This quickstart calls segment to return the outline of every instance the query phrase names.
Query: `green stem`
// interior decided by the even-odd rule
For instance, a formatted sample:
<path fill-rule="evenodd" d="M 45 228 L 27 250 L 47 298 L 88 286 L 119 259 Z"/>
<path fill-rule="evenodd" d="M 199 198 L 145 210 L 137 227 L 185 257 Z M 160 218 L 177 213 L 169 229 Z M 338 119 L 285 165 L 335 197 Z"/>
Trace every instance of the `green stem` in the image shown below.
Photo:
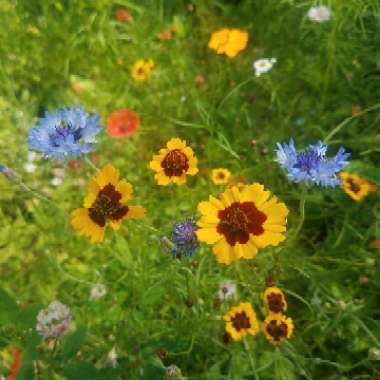
<path fill-rule="evenodd" d="M 365 109 L 359 113 L 350 117 L 346 118 L 344 121 L 339 124 L 328 134 L 324 140 L 324 143 L 327 144 L 335 134 L 337 134 L 342 128 L 348 124 L 351 120 L 356 119 L 369 112 L 377 109 L 380 108 L 380 103 L 377 104 Z"/>
<path fill-rule="evenodd" d="M 99 168 L 87 157 L 89 156 L 85 156 L 85 158 L 84 159 L 87 164 L 93 169 L 97 172 L 99 171 Z"/>
<path fill-rule="evenodd" d="M 300 214 L 300 218 L 299 222 L 292 239 L 295 240 L 298 236 L 303 226 L 305 219 L 305 209 L 306 197 L 306 193 L 307 191 L 306 186 L 303 186 L 300 200 L 299 209 Z"/>
<path fill-rule="evenodd" d="M 248 341 L 247 340 L 245 336 L 243 339 L 244 347 L 247 353 L 249 360 L 253 373 L 255 380 L 260 380 L 258 373 L 257 375 L 257 370 L 255 365 L 254 360 L 251 354 L 251 352 Z"/>

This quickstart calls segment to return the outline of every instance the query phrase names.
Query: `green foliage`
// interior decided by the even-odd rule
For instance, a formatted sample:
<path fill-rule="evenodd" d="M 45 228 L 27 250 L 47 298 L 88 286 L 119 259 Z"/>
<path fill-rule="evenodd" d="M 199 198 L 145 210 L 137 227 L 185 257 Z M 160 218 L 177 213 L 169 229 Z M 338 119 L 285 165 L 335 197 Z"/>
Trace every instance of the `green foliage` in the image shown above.
<path fill-rule="evenodd" d="M 332 154 L 343 144 L 351 154 L 348 170 L 380 186 L 379 102 L 380 72 L 380 5 L 378 0 L 325 0 L 333 15 L 327 23 L 312 23 L 306 16 L 312 0 L 195 0 L 190 3 L 183 0 L 63 0 L 0 1 L 0 79 L 0 163 L 17 171 L 27 186 L 52 200 L 49 204 L 2 175 L 0 179 L 0 375 L 7 375 L 12 362 L 8 349 L 15 346 L 21 353 L 21 367 L 16 380 L 83 380 L 164 379 L 167 366 L 176 365 L 188 380 L 346 380 L 376 379 L 380 372 L 379 361 L 367 357 L 370 348 L 380 348 L 379 271 L 379 249 L 373 241 L 380 238 L 380 193 L 373 193 L 357 204 L 340 189 L 309 188 L 306 195 L 305 220 L 299 235 L 301 187 L 288 181 L 274 159 L 275 144 L 293 137 L 302 148 L 319 139 L 330 142 Z M 70 211 L 81 206 L 93 169 L 82 159 L 78 167 L 36 158 L 36 172 L 28 173 L 24 167 L 28 160 L 27 133 L 44 111 L 70 104 L 83 104 L 87 110 L 98 112 L 104 125 L 113 110 L 128 107 L 140 115 L 142 123 L 137 133 L 126 139 L 114 139 L 102 132 L 91 160 L 99 167 L 111 162 L 134 187 L 133 203 L 145 206 L 148 215 L 141 221 L 129 221 L 118 231 L 107 230 L 104 243 L 93 246 L 70 226 Z M 174 259 L 159 237 L 170 236 L 173 222 L 189 217 L 197 218 L 197 203 L 224 190 L 210 182 L 210 168 L 225 167 L 248 182 L 260 182 L 289 207 L 287 240 L 276 248 L 262 249 L 254 260 L 219 266 L 208 245 L 192 258 Z M 260 320 L 264 320 L 260 295 L 272 280 L 284 291 L 295 327 L 293 338 L 277 347 L 269 345 L 262 333 L 243 342 L 223 343 L 223 315 L 240 301 L 252 302 Z M 199 160 L 200 173 L 181 187 L 158 187 L 147 162 L 174 135 L 187 140 Z M 37 312 L 56 298 L 70 307 L 74 319 L 69 334 L 56 341 L 41 338 L 35 331 Z M 250 33 L 248 47 L 232 60 L 216 54 L 206 46 L 212 32 L 224 27 L 237 27 Z M 151 80 L 137 84 L 131 77 L 131 67 L 137 59 L 151 59 L 155 62 Z M 224 280 L 236 282 L 239 291 L 235 299 L 216 302 L 219 283 Z M 277 62 L 270 72 L 256 78 L 252 62 L 261 57 L 276 57 Z M 108 293 L 98 300 L 90 296 L 91 288 L 104 283 Z M 133 22 L 116 20 L 115 11 L 121 7 L 131 14 Z M 174 25 L 176 30 L 171 40 L 159 40 L 157 35 Z M 64 169 L 63 183 L 57 187 L 51 185 L 57 171 Z M 352 112 L 352 106 L 360 106 L 360 111 Z M 169 355 L 158 355 L 164 347 Z"/>

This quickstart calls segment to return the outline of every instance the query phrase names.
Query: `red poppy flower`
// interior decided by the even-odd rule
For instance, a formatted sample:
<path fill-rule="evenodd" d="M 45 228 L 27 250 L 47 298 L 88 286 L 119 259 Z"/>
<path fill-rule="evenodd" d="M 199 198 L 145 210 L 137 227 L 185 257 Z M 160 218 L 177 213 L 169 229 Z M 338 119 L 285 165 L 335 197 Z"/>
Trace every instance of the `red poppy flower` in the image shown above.
<path fill-rule="evenodd" d="M 5 380 L 16 380 L 16 377 L 19 370 L 21 366 L 21 356 L 20 352 L 16 349 L 12 349 L 11 351 L 14 357 L 14 360 L 12 365 L 10 369 L 10 373 L 6 378 Z"/>
<path fill-rule="evenodd" d="M 121 110 L 114 111 L 109 117 L 107 121 L 107 130 L 110 135 L 115 138 L 123 138 L 128 136 L 132 134 L 136 131 L 140 124 L 140 118 L 135 113 L 130 110 L 126 109 L 119 109 Z"/>
<path fill-rule="evenodd" d="M 132 17 L 126 10 L 122 8 L 118 8 L 115 12 L 115 17 L 116 15 L 117 20 L 122 21 L 132 21 Z"/>

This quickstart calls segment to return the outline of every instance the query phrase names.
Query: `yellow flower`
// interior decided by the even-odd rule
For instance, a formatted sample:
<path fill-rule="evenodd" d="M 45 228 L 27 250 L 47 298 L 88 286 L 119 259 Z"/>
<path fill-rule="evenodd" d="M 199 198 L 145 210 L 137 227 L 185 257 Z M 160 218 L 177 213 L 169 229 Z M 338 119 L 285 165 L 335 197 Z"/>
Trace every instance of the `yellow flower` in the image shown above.
<path fill-rule="evenodd" d="M 281 314 L 269 314 L 263 323 L 262 328 L 266 338 L 271 344 L 276 345 L 280 344 L 283 339 L 291 337 L 293 333 L 294 327 L 292 319 Z"/>
<path fill-rule="evenodd" d="M 228 264 L 241 258 L 250 259 L 255 257 L 259 248 L 263 248 L 270 245 L 276 246 L 286 238 L 283 234 L 286 229 L 286 218 L 288 214 L 288 210 L 284 203 L 278 203 L 276 196 L 270 197 L 270 192 L 264 190 L 264 186 L 258 183 L 244 186 L 241 190 L 235 186 L 229 188 L 222 193 L 218 199 L 210 196 L 208 202 L 200 202 L 197 209 L 202 215 L 197 224 L 199 228 L 196 233 L 199 240 L 211 245 L 218 262 Z"/>
<path fill-rule="evenodd" d="M 186 175 L 194 176 L 198 171 L 197 164 L 197 160 L 191 148 L 186 146 L 186 141 L 181 140 L 178 138 L 173 138 L 167 142 L 167 148 L 160 149 L 159 154 L 153 156 L 153 158 L 149 165 L 152 170 L 156 172 L 155 177 L 158 184 L 165 186 L 174 183 L 178 185 L 183 185 L 186 181 Z"/>
<path fill-rule="evenodd" d="M 226 54 L 230 58 L 234 58 L 238 53 L 246 48 L 249 37 L 247 32 L 243 31 L 239 29 L 230 29 L 224 28 L 213 33 L 210 38 L 208 45 L 209 48 L 215 50 L 219 54 Z"/>
<path fill-rule="evenodd" d="M 231 175 L 230 171 L 226 169 L 222 168 L 212 169 L 212 174 L 211 176 L 213 183 L 217 185 L 229 183 L 228 182 Z"/>
<path fill-rule="evenodd" d="M 133 65 L 131 70 L 132 76 L 135 81 L 141 82 L 146 80 L 150 78 L 151 77 L 151 73 L 154 66 L 154 62 L 151 59 L 146 61 L 142 60 L 139 60 Z"/>
<path fill-rule="evenodd" d="M 268 287 L 261 296 L 262 299 L 265 305 L 266 309 L 269 313 L 277 314 L 278 313 L 285 312 L 287 309 L 287 301 L 286 303 L 285 297 L 283 293 L 279 288 L 275 287 Z"/>
<path fill-rule="evenodd" d="M 377 191 L 377 186 L 355 174 L 351 174 L 346 172 L 340 172 L 340 176 L 342 179 L 342 187 L 346 194 L 356 201 L 360 201 L 367 196 L 369 192 L 373 192 Z"/>
<path fill-rule="evenodd" d="M 119 171 L 109 164 L 108 164 L 94 176 L 90 182 L 87 195 L 84 201 L 84 207 L 77 209 L 72 212 L 72 219 L 71 223 L 74 228 L 78 230 L 80 234 L 90 238 L 92 243 L 103 241 L 106 224 L 108 221 L 115 230 L 119 228 L 123 220 L 132 219 L 139 219 L 143 217 L 145 213 L 145 208 L 138 206 L 125 205 L 131 197 L 133 190 L 132 185 L 125 180 L 119 180 Z"/>
<path fill-rule="evenodd" d="M 239 305 L 232 308 L 225 314 L 223 318 L 226 323 L 225 329 L 235 341 L 238 340 L 247 335 L 256 335 L 260 330 L 256 315 L 250 303 L 240 303 Z"/>

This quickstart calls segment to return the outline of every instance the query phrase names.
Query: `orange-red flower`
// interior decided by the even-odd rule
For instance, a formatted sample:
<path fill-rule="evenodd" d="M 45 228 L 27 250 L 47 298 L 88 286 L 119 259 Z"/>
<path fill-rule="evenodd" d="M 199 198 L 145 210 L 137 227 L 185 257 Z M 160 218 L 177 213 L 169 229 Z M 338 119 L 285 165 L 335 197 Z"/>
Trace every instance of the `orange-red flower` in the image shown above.
<path fill-rule="evenodd" d="M 7 380 L 16 380 L 16 377 L 19 370 L 21 366 L 21 356 L 20 352 L 16 349 L 12 349 L 11 351 L 13 355 L 14 359 L 13 364 L 12 363 L 10 370 L 10 374 L 4 379 Z"/>
<path fill-rule="evenodd" d="M 116 138 L 122 138 L 127 137 L 134 133 L 140 125 L 140 120 L 139 116 L 135 114 L 135 113 L 128 109 L 120 109 L 115 111 L 108 117 L 107 124 L 107 131 L 110 136 Z"/>
<path fill-rule="evenodd" d="M 124 9 L 122 8 L 118 8 L 115 12 L 115 17 L 120 21 L 129 21 L 129 22 L 133 20 L 132 16 Z"/>

